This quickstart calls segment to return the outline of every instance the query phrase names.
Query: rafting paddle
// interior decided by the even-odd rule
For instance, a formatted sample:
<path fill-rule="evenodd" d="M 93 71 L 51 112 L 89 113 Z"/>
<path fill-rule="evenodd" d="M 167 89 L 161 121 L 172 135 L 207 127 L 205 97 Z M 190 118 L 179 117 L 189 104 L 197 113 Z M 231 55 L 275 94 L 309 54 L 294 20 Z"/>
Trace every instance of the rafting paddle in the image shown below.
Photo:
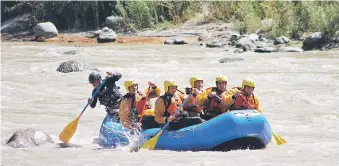
<path fill-rule="evenodd" d="M 141 100 L 137 103 L 136 107 L 138 111 L 140 110 L 139 114 L 141 115 L 139 121 L 139 123 L 141 123 L 143 115 L 143 113 L 145 110 L 146 104 L 147 104 L 150 91 L 150 87 L 151 88 L 149 85 L 147 92 L 146 91 L 146 96 L 145 100 Z"/>
<path fill-rule="evenodd" d="M 88 102 L 82 111 L 78 116 L 78 117 L 71 122 L 65 127 L 61 133 L 60 132 L 59 138 L 62 142 L 67 143 L 69 142 L 71 138 L 74 134 L 77 128 L 78 123 L 81 116 L 84 112 L 88 106 L 89 104 Z M 92 99 L 96 96 L 101 88 L 104 84 L 107 79 L 107 77 L 106 77 L 99 86 L 95 92 L 92 96 Z"/>
<path fill-rule="evenodd" d="M 163 131 L 169 124 L 171 122 L 167 122 L 162 128 L 154 137 L 150 139 L 146 142 L 143 144 L 142 148 L 151 149 L 149 150 L 154 150 L 155 147 L 159 138 Z M 173 116 L 175 117 L 179 112 L 181 108 L 185 105 L 188 100 L 192 95 L 191 93 L 184 101 L 180 107 L 176 110 Z"/>
<path fill-rule="evenodd" d="M 279 145 L 287 143 L 286 140 L 272 132 L 272 134 L 276 144 Z M 243 96 L 241 96 L 243 99 L 251 109 L 253 109 L 247 101 Z M 273 142 L 272 139 L 271 142 Z"/>

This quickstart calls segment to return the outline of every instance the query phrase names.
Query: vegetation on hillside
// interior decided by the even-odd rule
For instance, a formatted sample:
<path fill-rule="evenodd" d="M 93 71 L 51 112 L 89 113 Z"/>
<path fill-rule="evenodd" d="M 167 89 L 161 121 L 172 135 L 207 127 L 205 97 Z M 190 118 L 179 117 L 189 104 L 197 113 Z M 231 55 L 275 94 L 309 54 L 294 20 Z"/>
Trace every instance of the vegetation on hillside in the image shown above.
<path fill-rule="evenodd" d="M 306 32 L 311 32 L 320 31 L 330 36 L 339 30 L 339 2 L 333 1 L 245 1 L 215 1 L 211 2 L 195 1 L 53 1 L 1 1 L 1 22 L 29 12 L 37 22 L 50 21 L 54 23 L 58 29 L 80 29 L 84 30 L 101 28 L 104 24 L 107 16 L 121 16 L 125 25 L 128 25 L 136 29 L 155 28 L 164 24 L 180 24 L 198 15 L 204 15 L 203 19 L 207 21 L 217 20 L 234 23 L 234 29 L 242 33 L 250 33 L 257 32 L 264 33 L 271 37 L 284 35 L 290 37 L 297 37 Z"/>

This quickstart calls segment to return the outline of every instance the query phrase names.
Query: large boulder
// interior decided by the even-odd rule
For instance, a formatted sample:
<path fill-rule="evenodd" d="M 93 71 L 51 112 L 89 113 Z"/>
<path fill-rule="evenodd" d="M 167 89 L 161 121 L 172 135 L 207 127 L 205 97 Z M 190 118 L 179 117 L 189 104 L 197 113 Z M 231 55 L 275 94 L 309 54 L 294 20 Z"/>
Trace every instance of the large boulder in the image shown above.
<path fill-rule="evenodd" d="M 36 38 L 42 37 L 46 38 L 50 38 L 55 37 L 58 35 L 58 31 L 54 24 L 50 22 L 45 22 L 37 24 L 34 28 L 35 33 L 34 34 Z"/>
<path fill-rule="evenodd" d="M 47 134 L 38 130 L 31 128 L 27 128 L 29 129 L 21 130 L 20 130 L 16 132 L 10 137 L 8 141 L 6 141 L 5 145 L 10 146 L 16 148 L 26 148 L 39 146 L 48 143 L 54 143 L 54 142 L 51 137 Z"/>
<path fill-rule="evenodd" d="M 244 50 L 245 51 L 250 51 L 254 49 L 255 47 L 256 49 L 255 43 L 259 40 L 259 36 L 255 34 L 251 34 L 248 36 L 244 36 L 244 37 L 239 39 L 236 43 L 236 48 L 240 48 Z"/>
<path fill-rule="evenodd" d="M 102 30 L 98 30 L 93 32 L 94 36 L 95 37 L 97 37 L 95 38 L 99 37 L 102 32 Z"/>
<path fill-rule="evenodd" d="M 331 42 L 324 44 L 321 49 L 323 51 L 330 50 L 331 49 L 335 49 L 339 48 L 339 43 Z"/>
<path fill-rule="evenodd" d="M 337 43 L 339 43 L 339 36 L 335 36 L 335 37 L 330 38 L 330 42 Z"/>
<path fill-rule="evenodd" d="M 210 48 L 223 47 L 223 44 L 221 42 L 217 41 L 213 41 L 208 43 L 207 42 L 206 47 Z"/>
<path fill-rule="evenodd" d="M 106 26 L 114 30 L 114 31 L 118 31 L 124 26 L 124 22 L 122 17 L 116 16 L 110 16 L 106 18 L 105 23 Z"/>
<path fill-rule="evenodd" d="M 34 16 L 32 16 L 29 14 L 25 14 L 18 16 L 14 18 L 7 20 L 4 22 L 0 24 L 2 24 L 1 29 L 1 33 L 16 33 L 24 31 L 30 31 L 35 24 L 36 24 L 36 20 Z"/>
<path fill-rule="evenodd" d="M 320 32 L 317 32 L 313 33 L 306 37 L 306 38 L 303 42 L 302 50 L 303 49 L 305 51 L 316 49 L 319 49 L 324 45 L 325 41 L 324 35 Z"/>
<path fill-rule="evenodd" d="M 263 48 L 258 48 L 254 49 L 254 52 L 261 53 L 269 53 L 274 52 L 277 50 L 274 48 L 270 47 L 267 47 Z"/>
<path fill-rule="evenodd" d="M 107 16 L 105 23 L 106 25 L 111 27 L 112 28 L 117 26 L 121 26 L 119 25 L 123 22 L 123 18 L 118 16 L 109 16 L 108 18 Z"/>
<path fill-rule="evenodd" d="M 173 39 L 166 39 L 164 42 L 164 44 L 174 44 L 175 40 Z"/>
<path fill-rule="evenodd" d="M 240 47 L 240 48 L 244 50 L 246 52 L 247 51 L 251 51 L 256 48 L 256 45 L 252 43 L 247 43 L 243 45 Z"/>
<path fill-rule="evenodd" d="M 259 41 L 259 36 L 256 34 L 250 34 L 248 37 L 249 40 L 253 42 Z"/>
<path fill-rule="evenodd" d="M 339 48 L 339 31 L 338 31 L 333 35 L 335 36 L 330 37 L 325 40 L 327 42 L 322 46 L 321 50 L 325 51 L 323 50 L 335 49 Z"/>
<path fill-rule="evenodd" d="M 75 60 L 69 60 L 71 61 L 62 62 L 56 70 L 56 71 L 64 73 L 75 72 L 83 71 L 88 70 L 99 70 L 95 68 L 86 64 L 83 62 L 82 62 Z"/>
<path fill-rule="evenodd" d="M 282 37 L 275 38 L 274 43 L 276 45 L 280 44 L 284 44 L 290 42 L 290 39 L 284 36 L 280 36 Z"/>
<path fill-rule="evenodd" d="M 188 44 L 188 43 L 185 39 L 181 38 L 178 38 L 174 39 L 166 39 L 164 42 L 164 44 L 170 44 L 179 45 Z"/>
<path fill-rule="evenodd" d="M 255 42 L 256 48 L 265 48 L 269 46 L 269 44 L 265 42 L 261 41 L 260 41 L 256 43 Z"/>
<path fill-rule="evenodd" d="M 241 53 L 246 52 L 242 49 L 237 48 L 232 52 L 237 53 Z"/>
<path fill-rule="evenodd" d="M 239 48 L 244 45 L 250 43 L 254 43 L 247 38 L 248 37 L 242 37 L 244 38 L 239 38 L 241 39 L 237 40 L 235 47 L 236 45 L 236 48 Z"/>
<path fill-rule="evenodd" d="M 184 39 L 182 38 L 178 38 L 174 40 L 174 44 L 180 44 L 178 45 L 184 44 L 188 44 L 188 42 Z"/>
<path fill-rule="evenodd" d="M 238 33 L 232 33 L 230 37 L 230 41 L 235 41 L 239 39 L 240 39 L 240 34 Z"/>
<path fill-rule="evenodd" d="M 97 42 L 100 43 L 115 42 L 117 37 L 116 33 L 111 29 L 107 28 L 109 27 L 104 27 L 101 32 L 99 36 L 97 38 Z"/>
<path fill-rule="evenodd" d="M 205 41 L 210 39 L 211 38 L 211 34 L 210 34 L 206 32 L 201 34 L 200 34 L 198 38 L 198 41 Z"/>

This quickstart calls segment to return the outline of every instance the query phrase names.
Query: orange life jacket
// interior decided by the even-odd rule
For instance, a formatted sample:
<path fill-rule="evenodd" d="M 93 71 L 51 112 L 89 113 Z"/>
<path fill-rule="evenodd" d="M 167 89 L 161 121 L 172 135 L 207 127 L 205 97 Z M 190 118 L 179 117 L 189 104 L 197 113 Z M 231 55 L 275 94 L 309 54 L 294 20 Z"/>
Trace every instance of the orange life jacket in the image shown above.
<path fill-rule="evenodd" d="M 251 109 L 255 109 L 255 102 L 253 93 L 252 95 L 245 96 L 243 93 L 245 92 L 241 92 L 239 96 L 235 98 L 234 103 L 231 105 L 230 110 L 236 110 Z"/>
<path fill-rule="evenodd" d="M 131 113 L 129 118 L 130 118 L 133 123 L 136 123 L 138 118 L 138 112 L 136 108 L 136 106 L 135 108 L 137 102 L 136 101 L 137 99 L 135 98 L 141 97 L 134 94 L 128 93 L 124 95 L 122 100 L 120 104 L 120 108 L 118 109 L 122 110 L 121 109 L 130 111 L 130 113 Z"/>
<path fill-rule="evenodd" d="M 188 112 L 198 112 L 197 106 L 196 103 L 196 98 L 195 96 L 191 96 L 190 99 L 189 98 L 187 102 L 183 107 L 183 109 Z"/>
<path fill-rule="evenodd" d="M 188 112 L 199 112 L 202 110 L 199 110 L 197 104 L 196 105 L 197 96 L 193 95 L 188 99 L 188 100 L 184 106 L 183 105 L 183 110 L 187 111 Z M 188 95 L 192 92 L 192 88 L 186 88 L 186 94 Z M 202 89 L 200 92 L 204 92 Z M 183 92 L 182 94 L 184 94 Z"/>

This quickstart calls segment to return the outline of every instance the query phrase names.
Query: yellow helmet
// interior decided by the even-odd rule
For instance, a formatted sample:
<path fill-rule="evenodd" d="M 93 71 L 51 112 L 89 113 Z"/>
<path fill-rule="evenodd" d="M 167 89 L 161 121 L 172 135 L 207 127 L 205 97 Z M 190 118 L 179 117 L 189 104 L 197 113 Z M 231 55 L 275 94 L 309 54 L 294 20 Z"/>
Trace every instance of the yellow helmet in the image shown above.
<path fill-rule="evenodd" d="M 223 81 L 228 82 L 228 78 L 226 76 L 220 75 L 216 77 L 216 82 Z"/>
<path fill-rule="evenodd" d="M 139 83 L 135 82 L 137 81 L 132 80 L 128 80 L 124 82 L 124 85 L 127 91 L 128 93 L 129 91 L 129 87 Z"/>
<path fill-rule="evenodd" d="M 254 80 L 248 79 L 244 79 L 242 83 L 242 88 L 244 89 L 245 86 L 247 86 L 255 88 L 256 85 L 255 84 Z"/>
<path fill-rule="evenodd" d="M 165 80 L 164 83 L 164 89 L 166 93 L 168 91 L 168 87 L 171 86 L 178 86 L 174 80 Z"/>
<path fill-rule="evenodd" d="M 200 81 L 198 80 L 203 81 L 201 77 L 199 76 L 194 76 L 192 77 L 191 77 L 189 81 L 192 88 L 193 87 L 194 87 L 195 80 L 196 81 Z"/>

